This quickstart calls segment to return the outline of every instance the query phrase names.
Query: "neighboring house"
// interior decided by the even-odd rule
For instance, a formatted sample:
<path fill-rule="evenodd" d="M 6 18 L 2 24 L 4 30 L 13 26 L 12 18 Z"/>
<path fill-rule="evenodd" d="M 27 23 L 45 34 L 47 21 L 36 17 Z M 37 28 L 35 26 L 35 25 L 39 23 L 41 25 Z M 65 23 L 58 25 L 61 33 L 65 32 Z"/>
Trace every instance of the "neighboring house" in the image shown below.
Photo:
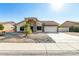
<path fill-rule="evenodd" d="M 16 22 L 11 22 L 13 21 L 9 22 L 0 22 L 0 25 L 1 23 L 4 27 L 4 30 L 2 31 L 9 32 L 14 32 L 15 25 L 14 27 L 15 23 Z"/>
<path fill-rule="evenodd" d="M 31 28 L 33 32 L 58 32 L 58 26 L 59 24 L 54 21 L 39 21 L 37 18 L 33 17 L 27 17 L 29 18 L 25 18 L 25 20 L 16 24 L 16 31 L 19 32 L 23 32 L 24 30 L 24 22 L 29 21 L 31 22 Z"/>
<path fill-rule="evenodd" d="M 71 26 L 75 27 L 79 27 L 79 22 L 68 21 L 64 22 L 64 23 L 60 25 L 59 31 L 62 32 L 69 32 L 70 27 L 73 27 Z"/>

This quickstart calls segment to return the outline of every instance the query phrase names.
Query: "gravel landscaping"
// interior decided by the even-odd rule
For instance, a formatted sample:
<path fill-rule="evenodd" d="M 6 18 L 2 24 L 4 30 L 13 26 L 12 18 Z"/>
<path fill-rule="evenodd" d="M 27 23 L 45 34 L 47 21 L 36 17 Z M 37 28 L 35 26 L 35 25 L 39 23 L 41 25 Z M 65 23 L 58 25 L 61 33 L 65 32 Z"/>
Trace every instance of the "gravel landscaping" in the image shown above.
<path fill-rule="evenodd" d="M 46 34 L 42 33 L 34 33 L 30 35 L 28 35 L 28 38 L 25 38 L 23 33 L 7 33 L 3 36 L 0 36 L 0 42 L 2 43 L 6 42 L 4 43 L 55 43 L 55 41 L 50 37 Z"/>
<path fill-rule="evenodd" d="M 55 43 L 55 41 L 50 37 L 46 34 L 42 33 L 38 33 L 40 34 L 32 34 L 28 36 L 29 38 L 34 40 L 36 44 L 37 43 Z"/>

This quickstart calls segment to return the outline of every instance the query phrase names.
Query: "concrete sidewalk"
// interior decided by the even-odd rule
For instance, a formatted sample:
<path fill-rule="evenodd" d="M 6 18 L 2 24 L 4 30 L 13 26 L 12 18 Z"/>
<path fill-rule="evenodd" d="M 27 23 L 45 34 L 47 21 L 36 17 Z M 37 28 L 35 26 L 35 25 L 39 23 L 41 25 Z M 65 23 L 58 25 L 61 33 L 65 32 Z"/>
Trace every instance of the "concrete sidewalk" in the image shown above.
<path fill-rule="evenodd" d="M 0 43 L 0 55 L 79 55 L 79 43 Z"/>

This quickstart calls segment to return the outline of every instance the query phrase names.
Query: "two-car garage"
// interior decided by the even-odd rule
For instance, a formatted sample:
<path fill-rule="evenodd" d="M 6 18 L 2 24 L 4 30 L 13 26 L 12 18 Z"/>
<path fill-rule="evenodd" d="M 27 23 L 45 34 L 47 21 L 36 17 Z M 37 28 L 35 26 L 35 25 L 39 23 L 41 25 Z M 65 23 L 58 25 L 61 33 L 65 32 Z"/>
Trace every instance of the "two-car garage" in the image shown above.
<path fill-rule="evenodd" d="M 53 33 L 58 32 L 58 23 L 57 23 L 54 21 L 43 21 L 44 32 L 46 32 Z"/>
<path fill-rule="evenodd" d="M 58 27 L 56 26 L 44 26 L 44 32 L 57 32 L 58 31 Z"/>

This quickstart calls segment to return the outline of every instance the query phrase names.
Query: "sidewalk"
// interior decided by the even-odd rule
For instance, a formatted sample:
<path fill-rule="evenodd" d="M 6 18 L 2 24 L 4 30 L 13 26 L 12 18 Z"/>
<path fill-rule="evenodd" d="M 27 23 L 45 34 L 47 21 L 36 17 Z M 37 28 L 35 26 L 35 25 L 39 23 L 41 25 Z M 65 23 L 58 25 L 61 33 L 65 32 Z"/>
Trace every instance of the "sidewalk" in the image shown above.
<path fill-rule="evenodd" d="M 0 43 L 0 55 L 79 55 L 79 43 Z"/>

